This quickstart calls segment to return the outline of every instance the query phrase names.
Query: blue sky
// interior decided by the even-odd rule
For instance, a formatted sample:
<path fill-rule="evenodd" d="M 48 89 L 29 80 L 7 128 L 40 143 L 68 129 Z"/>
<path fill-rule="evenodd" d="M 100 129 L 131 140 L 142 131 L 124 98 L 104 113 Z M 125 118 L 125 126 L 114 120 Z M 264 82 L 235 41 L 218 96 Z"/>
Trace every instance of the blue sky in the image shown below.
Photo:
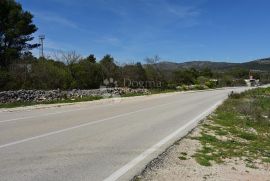
<path fill-rule="evenodd" d="M 45 45 L 45 53 L 50 54 L 55 51 L 61 50 L 66 51 L 74 50 L 81 55 L 86 56 L 90 54 L 94 54 L 99 58 L 106 54 L 111 54 L 118 62 L 123 63 L 139 61 L 143 61 L 145 57 L 150 57 L 158 54 L 162 60 L 168 60 L 178 62 L 196 60 L 203 60 L 241 62 L 270 56 L 269 42 L 270 38 L 270 1 L 268 0 L 17 0 L 22 4 L 24 9 L 30 11 L 34 16 L 34 22 L 39 29 L 35 36 L 42 34 L 46 34 Z M 37 55 L 37 51 L 33 52 Z"/>

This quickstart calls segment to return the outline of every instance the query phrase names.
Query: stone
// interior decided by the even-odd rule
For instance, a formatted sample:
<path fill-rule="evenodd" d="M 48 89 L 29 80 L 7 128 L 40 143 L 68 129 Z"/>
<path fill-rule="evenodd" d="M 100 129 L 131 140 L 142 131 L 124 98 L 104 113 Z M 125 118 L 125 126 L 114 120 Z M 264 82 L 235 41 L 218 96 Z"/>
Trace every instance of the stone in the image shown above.
<path fill-rule="evenodd" d="M 140 88 L 136 89 L 117 87 L 113 88 L 104 88 L 96 89 L 82 90 L 78 89 L 68 90 L 47 90 L 49 91 L 41 90 L 26 90 L 8 91 L 4 91 L 0 92 L 0 103 L 11 103 L 20 101 L 21 102 L 42 102 L 58 100 L 70 99 L 81 98 L 88 96 L 99 96 L 106 97 L 109 95 L 113 97 L 114 96 L 121 96 L 129 93 L 146 94 L 144 95 L 151 94 L 150 90 Z"/>

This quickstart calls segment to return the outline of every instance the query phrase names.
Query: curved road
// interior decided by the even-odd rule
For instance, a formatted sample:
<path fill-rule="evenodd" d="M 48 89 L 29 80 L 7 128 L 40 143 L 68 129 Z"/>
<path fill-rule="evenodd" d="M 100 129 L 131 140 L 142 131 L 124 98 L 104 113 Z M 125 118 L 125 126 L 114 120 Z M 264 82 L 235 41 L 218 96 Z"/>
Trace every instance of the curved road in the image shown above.
<path fill-rule="evenodd" d="M 92 181 L 105 180 L 128 180 L 143 169 L 147 163 L 161 153 L 171 144 L 196 126 L 197 122 L 214 110 L 216 106 L 226 99 L 229 92 L 234 91 L 242 91 L 247 88 L 227 88 L 227 89 L 179 93 L 173 93 L 158 95 L 119 99 L 114 101 L 112 100 L 106 100 L 84 103 L 80 103 L 72 105 L 39 109 L 16 109 L 12 111 L 6 111 L 0 110 L 0 181 L 27 181 L 31 180 L 35 181 L 78 180 Z"/>

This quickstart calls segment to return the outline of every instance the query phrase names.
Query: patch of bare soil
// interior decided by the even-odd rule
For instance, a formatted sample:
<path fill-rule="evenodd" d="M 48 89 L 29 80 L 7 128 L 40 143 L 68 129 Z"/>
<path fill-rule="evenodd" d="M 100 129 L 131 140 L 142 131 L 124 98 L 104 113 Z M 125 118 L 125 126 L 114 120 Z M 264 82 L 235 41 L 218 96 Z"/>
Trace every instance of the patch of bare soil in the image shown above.
<path fill-rule="evenodd" d="M 188 135 L 184 138 L 178 141 L 165 152 L 156 159 L 151 162 L 142 173 L 133 180 L 152 181 L 197 181 L 204 180 L 217 181 L 215 180 L 224 181 L 270 181 L 270 163 L 266 164 L 255 165 L 259 168 L 252 168 L 246 167 L 246 164 L 241 160 L 237 158 L 233 159 L 226 159 L 224 163 L 219 164 L 215 163 L 211 166 L 203 166 L 197 163 L 195 159 L 191 156 L 201 147 L 200 141 L 190 138 L 200 135 L 201 127 L 202 126 L 198 126 Z"/>

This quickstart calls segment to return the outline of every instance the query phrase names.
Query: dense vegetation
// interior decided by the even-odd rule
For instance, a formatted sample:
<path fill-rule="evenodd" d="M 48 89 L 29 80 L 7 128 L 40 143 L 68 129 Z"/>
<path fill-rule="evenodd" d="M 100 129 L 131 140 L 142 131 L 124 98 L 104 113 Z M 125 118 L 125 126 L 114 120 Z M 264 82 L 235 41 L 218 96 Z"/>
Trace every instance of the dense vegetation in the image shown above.
<path fill-rule="evenodd" d="M 158 56 L 151 58 L 146 58 L 146 63 L 142 64 L 139 62 L 134 64 L 118 65 L 111 55 L 106 55 L 98 62 L 92 53 L 87 57 L 82 57 L 73 51 L 69 52 L 60 52 L 57 56 L 36 58 L 31 54 L 30 50 L 39 46 L 38 44 L 31 44 L 29 43 L 33 38 L 32 34 L 38 29 L 32 22 L 33 15 L 29 12 L 23 10 L 20 4 L 12 0 L 1 0 L 0 5 L 0 90 L 35 89 L 71 89 L 75 88 L 82 89 L 89 89 L 98 88 L 106 78 L 112 78 L 116 81 L 118 86 L 122 86 L 126 85 L 124 80 L 134 80 L 137 84 L 127 85 L 135 88 L 140 87 L 167 89 L 175 89 L 177 88 L 186 89 L 188 85 L 196 85 L 195 87 L 200 89 L 209 87 L 243 85 L 244 83 L 243 79 L 248 78 L 249 68 L 238 67 L 234 68 L 230 68 L 223 70 L 219 69 L 217 70 L 210 67 L 198 67 L 194 68 L 190 67 L 186 68 L 181 67 L 171 70 L 166 70 L 160 60 Z M 264 82 L 269 82 L 269 73 L 261 72 L 255 72 L 255 78 L 259 78 L 264 80 Z M 213 81 L 214 79 L 219 81 Z M 155 82 L 154 86 L 152 82 Z M 137 83 L 142 82 L 142 84 Z"/>
<path fill-rule="evenodd" d="M 188 68 L 190 69 L 178 69 L 172 72 L 160 70 L 155 64 L 148 63 L 143 65 L 139 62 L 135 64 L 117 65 L 113 57 L 109 55 L 104 56 L 99 62 L 93 61 L 96 58 L 92 55 L 85 58 L 70 56 L 68 59 L 56 60 L 44 58 L 35 58 L 30 54 L 24 55 L 14 61 L 7 67 L 2 67 L 0 71 L 0 86 L 1 90 L 32 89 L 71 89 L 75 88 L 82 89 L 88 89 L 99 88 L 105 78 L 112 78 L 116 81 L 118 86 L 124 86 L 124 80 L 142 81 L 145 82 L 150 81 L 161 82 L 160 86 L 148 84 L 141 85 L 137 84 L 130 85 L 126 83 L 125 86 L 140 87 L 168 89 L 184 89 L 189 85 L 195 85 L 198 87 L 202 86 L 211 88 L 215 87 L 228 86 L 245 85 L 244 79 L 248 78 L 249 70 L 237 68 L 238 69 L 231 69 L 223 72 L 219 71 L 214 71 L 208 68 L 201 69 Z M 259 73 L 256 73 L 256 78 L 261 78 Z M 268 75 L 266 80 L 268 81 L 269 77 Z M 212 80 L 219 80 L 216 82 Z"/>

